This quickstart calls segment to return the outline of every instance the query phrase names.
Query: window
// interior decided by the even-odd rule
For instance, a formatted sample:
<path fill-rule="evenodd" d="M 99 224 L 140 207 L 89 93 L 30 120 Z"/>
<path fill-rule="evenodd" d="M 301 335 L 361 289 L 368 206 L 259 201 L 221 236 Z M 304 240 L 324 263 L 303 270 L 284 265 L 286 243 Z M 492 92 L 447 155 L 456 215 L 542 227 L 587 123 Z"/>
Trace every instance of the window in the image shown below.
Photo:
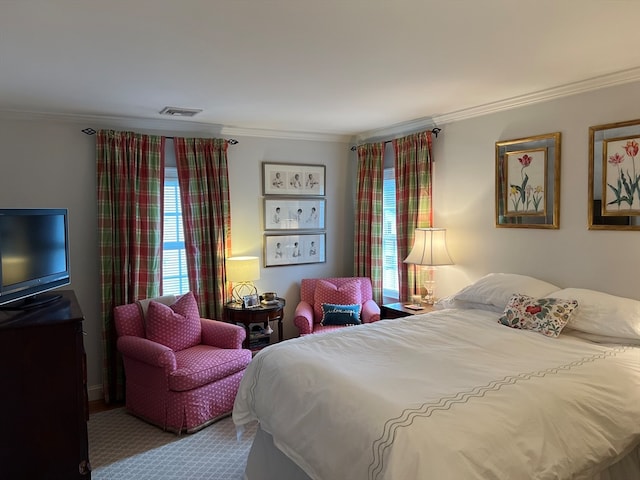
<path fill-rule="evenodd" d="M 383 267 L 383 296 L 389 298 L 398 299 L 399 295 L 399 289 L 397 259 L 396 208 L 395 168 L 385 168 L 383 180 L 383 222 L 382 245 Z"/>
<path fill-rule="evenodd" d="M 164 189 L 164 219 L 163 242 L 163 295 L 188 293 L 189 289 L 188 273 L 187 269 L 180 197 L 180 192 L 176 167 L 166 167 Z"/>

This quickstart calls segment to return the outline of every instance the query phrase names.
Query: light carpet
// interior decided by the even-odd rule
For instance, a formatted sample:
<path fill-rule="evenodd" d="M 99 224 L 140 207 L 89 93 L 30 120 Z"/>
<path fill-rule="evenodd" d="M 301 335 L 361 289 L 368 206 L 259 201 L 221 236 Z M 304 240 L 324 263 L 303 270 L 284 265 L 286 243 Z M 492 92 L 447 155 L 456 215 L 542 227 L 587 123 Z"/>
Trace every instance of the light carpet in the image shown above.
<path fill-rule="evenodd" d="M 117 480 L 121 479 L 152 480 L 187 479 L 242 480 L 251 443 L 255 435 L 257 424 L 248 426 L 239 440 L 231 417 L 224 418 L 194 434 L 183 434 L 179 436 L 173 433 L 163 431 L 127 413 L 123 407 L 91 415 L 88 425 L 89 445 L 89 455 L 92 468 L 92 479 Z"/>

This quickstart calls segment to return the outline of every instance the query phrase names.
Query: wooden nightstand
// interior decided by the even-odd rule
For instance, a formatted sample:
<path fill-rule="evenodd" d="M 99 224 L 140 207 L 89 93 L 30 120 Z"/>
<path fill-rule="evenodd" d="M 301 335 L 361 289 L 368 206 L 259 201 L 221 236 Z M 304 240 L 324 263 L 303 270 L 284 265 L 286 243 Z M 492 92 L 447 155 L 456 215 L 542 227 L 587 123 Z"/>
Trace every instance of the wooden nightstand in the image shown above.
<path fill-rule="evenodd" d="M 266 333 L 264 334 L 252 335 L 251 327 L 255 324 L 261 324 L 266 328 L 269 324 L 269 322 L 278 320 L 278 340 L 280 343 L 283 339 L 283 333 L 282 324 L 284 313 L 285 299 L 279 298 L 272 304 L 262 304 L 253 308 L 244 308 L 239 304 L 233 302 L 226 304 L 224 308 L 226 321 L 231 323 L 240 324 L 244 326 L 246 333 L 246 337 L 243 343 L 243 348 L 248 348 L 255 352 L 270 343 L 270 334 Z"/>
<path fill-rule="evenodd" d="M 424 305 L 421 310 L 415 310 L 404 307 L 410 302 L 399 302 L 397 303 L 386 304 L 381 306 L 381 319 L 389 319 L 405 317 L 420 314 L 431 312 L 434 308 L 433 305 Z"/>

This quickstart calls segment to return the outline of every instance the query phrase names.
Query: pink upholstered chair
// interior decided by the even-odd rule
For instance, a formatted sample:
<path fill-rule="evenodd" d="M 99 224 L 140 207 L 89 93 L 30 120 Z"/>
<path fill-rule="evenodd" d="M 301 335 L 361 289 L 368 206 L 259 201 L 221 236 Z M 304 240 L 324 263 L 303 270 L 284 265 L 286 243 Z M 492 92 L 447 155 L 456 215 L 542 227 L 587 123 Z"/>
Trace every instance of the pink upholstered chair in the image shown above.
<path fill-rule="evenodd" d="M 366 277 L 339 277 L 337 278 L 311 279 L 301 279 L 300 301 L 296 308 L 294 316 L 294 323 L 299 330 L 301 336 L 314 333 L 320 333 L 345 327 L 340 325 L 322 325 L 323 314 L 322 303 L 342 305 L 360 304 L 360 323 L 368 323 L 380 320 L 380 309 L 372 297 L 372 287 L 370 279 Z"/>
<path fill-rule="evenodd" d="M 200 318 L 195 297 L 190 293 L 179 297 L 161 297 L 116 307 L 114 311 L 115 325 L 118 337 L 117 346 L 123 357 L 126 380 L 126 408 L 130 413 L 164 429 L 178 433 L 185 431 L 192 433 L 231 413 L 241 378 L 252 357 L 251 352 L 241 347 L 246 334 L 243 328 L 229 323 Z"/>

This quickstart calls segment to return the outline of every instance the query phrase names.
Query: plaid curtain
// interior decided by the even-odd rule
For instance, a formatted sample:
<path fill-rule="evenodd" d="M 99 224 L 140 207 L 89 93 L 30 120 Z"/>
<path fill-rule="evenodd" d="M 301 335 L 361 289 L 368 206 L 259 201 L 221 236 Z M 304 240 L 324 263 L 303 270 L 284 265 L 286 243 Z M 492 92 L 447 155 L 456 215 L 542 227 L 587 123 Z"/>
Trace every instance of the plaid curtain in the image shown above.
<path fill-rule="evenodd" d="M 355 233 L 354 272 L 356 276 L 369 277 L 372 283 L 374 300 L 380 305 L 382 301 L 383 280 L 382 273 L 383 262 L 382 255 L 382 226 L 383 172 L 384 142 L 360 145 L 357 149 L 358 161 L 356 198 Z"/>
<path fill-rule="evenodd" d="M 164 172 L 164 137 L 109 130 L 99 130 L 96 138 L 97 194 L 100 266 L 101 314 L 103 333 L 103 388 L 105 403 L 124 400 L 124 375 L 122 361 L 116 350 L 116 334 L 113 322 L 113 310 L 115 306 L 132 302 L 139 299 L 158 296 L 161 288 L 162 215 Z"/>
<path fill-rule="evenodd" d="M 413 245 L 415 228 L 423 228 L 432 227 L 433 217 L 431 202 L 432 192 L 432 161 L 431 157 L 432 137 L 431 130 L 393 140 L 395 159 L 396 197 L 396 214 L 397 252 L 399 279 L 399 291 L 401 299 L 408 299 L 415 290 L 418 281 L 414 266 L 403 263 Z"/>
<path fill-rule="evenodd" d="M 207 318 L 222 319 L 224 304 L 230 293 L 226 286 L 225 260 L 231 253 L 231 227 L 227 156 L 228 141 L 221 139 L 184 138 L 174 138 L 178 176 L 180 189 L 186 252 L 190 287 L 197 298 L 201 315 Z"/>

